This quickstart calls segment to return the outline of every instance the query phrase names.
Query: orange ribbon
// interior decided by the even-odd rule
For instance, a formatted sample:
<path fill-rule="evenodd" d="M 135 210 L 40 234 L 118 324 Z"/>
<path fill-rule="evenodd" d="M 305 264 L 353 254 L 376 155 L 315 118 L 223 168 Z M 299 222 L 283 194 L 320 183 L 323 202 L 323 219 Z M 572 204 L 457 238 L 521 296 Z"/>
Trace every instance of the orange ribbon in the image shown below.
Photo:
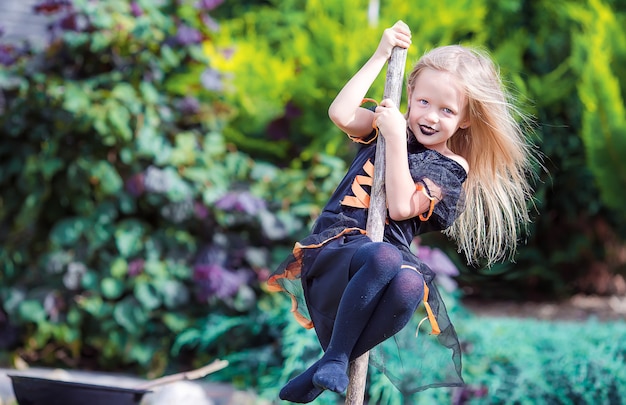
<path fill-rule="evenodd" d="M 430 201 L 430 203 L 428 211 L 426 215 L 423 213 L 419 215 L 419 219 L 422 221 L 427 221 L 431 216 L 433 212 L 435 204 L 435 197 L 430 196 L 427 191 L 425 187 L 421 183 L 417 183 L 416 186 L 416 190 L 423 193 Z"/>
<path fill-rule="evenodd" d="M 372 125 L 372 127 L 375 131 L 375 135 L 370 139 L 366 141 L 365 142 L 362 138 L 353 136 L 348 134 L 347 136 L 354 142 L 360 143 L 363 144 L 369 144 L 376 140 L 379 134 L 379 130 L 376 124 L 376 120 L 373 120 Z M 373 103 L 377 106 L 379 105 L 377 101 L 373 99 L 369 98 L 363 98 L 360 105 L 365 104 L 363 103 L 369 102 Z"/>

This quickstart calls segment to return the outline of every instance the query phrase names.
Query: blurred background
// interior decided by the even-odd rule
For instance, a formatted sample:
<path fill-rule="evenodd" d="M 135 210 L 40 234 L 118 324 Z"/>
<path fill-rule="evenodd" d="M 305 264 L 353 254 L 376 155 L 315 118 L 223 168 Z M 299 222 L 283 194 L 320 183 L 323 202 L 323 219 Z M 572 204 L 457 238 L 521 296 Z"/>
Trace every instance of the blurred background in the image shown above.
<path fill-rule="evenodd" d="M 366 397 L 371 404 L 472 403 L 621 404 L 626 394 L 626 205 L 623 201 L 626 184 L 626 3 L 619 0 L 342 0 L 135 0 L 0 0 L 0 365 L 7 368 L 33 366 L 130 372 L 149 378 L 200 365 L 218 357 L 230 360 L 230 367 L 210 377 L 252 391 L 273 402 L 281 386 L 317 358 L 319 351 L 313 332 L 301 329 L 291 318 L 288 298 L 268 293 L 263 282 L 309 228 L 346 169 L 356 149 L 327 117 L 327 108 L 338 91 L 375 50 L 383 30 L 401 18 L 413 29 L 413 44 L 408 53 L 407 70 L 427 49 L 457 42 L 488 50 L 500 67 L 502 76 L 522 110 L 536 118 L 527 135 L 544 159 L 536 169 L 535 199 L 528 202 L 533 221 L 514 260 L 489 268 L 467 266 L 454 245 L 440 235 L 426 235 L 413 246 L 440 275 L 440 284 L 464 349 L 466 388 L 412 393 L 398 391 L 371 366 Z M 385 80 L 382 73 L 368 97 L 381 99 Z M 326 392 L 315 403 L 337 403 L 342 397 Z"/>

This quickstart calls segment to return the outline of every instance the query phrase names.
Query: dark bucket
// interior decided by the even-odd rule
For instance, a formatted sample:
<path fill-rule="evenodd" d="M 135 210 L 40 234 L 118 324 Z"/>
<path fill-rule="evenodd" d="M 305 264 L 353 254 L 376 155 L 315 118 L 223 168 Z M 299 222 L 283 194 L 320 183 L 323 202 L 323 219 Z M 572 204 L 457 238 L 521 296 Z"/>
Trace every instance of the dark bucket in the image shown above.
<path fill-rule="evenodd" d="M 11 379 L 15 396 L 19 405 L 139 405 L 145 393 L 150 392 L 149 390 L 116 387 L 101 385 L 80 383 L 17 375 L 8 375 Z"/>

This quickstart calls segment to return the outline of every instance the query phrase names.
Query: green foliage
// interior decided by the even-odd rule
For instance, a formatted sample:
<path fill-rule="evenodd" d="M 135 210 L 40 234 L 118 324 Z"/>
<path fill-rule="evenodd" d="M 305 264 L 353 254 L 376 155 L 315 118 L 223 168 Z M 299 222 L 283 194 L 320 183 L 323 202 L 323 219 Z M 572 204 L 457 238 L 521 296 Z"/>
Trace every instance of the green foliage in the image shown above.
<path fill-rule="evenodd" d="M 111 369 L 135 367 L 138 372 L 162 373 L 166 369 L 228 355 L 263 344 L 264 322 L 268 321 L 256 307 L 269 271 L 310 219 L 313 206 L 319 207 L 345 166 L 339 159 L 320 157 L 325 165 L 309 173 L 287 170 L 256 161 L 226 142 L 221 131 L 233 110 L 222 100 L 219 74 L 203 51 L 203 42 L 210 42 L 214 32 L 206 23 L 209 11 L 197 2 L 117 1 L 101 2 L 75 1 L 49 47 L 24 56 L 0 71 L 0 86 L 5 102 L 0 120 L 0 304 L 11 325 L 22 328 L 17 354 L 29 362 L 48 365 L 84 366 Z M 297 215 L 287 210 L 293 200 Z M 82 25 L 68 24 L 79 17 Z"/>
<path fill-rule="evenodd" d="M 479 35 L 486 7 L 467 1 L 457 1 L 458 12 L 449 13 L 445 5 L 425 1 L 411 4 L 400 1 L 383 2 L 379 24 L 369 23 L 366 12 L 369 2 L 362 0 L 351 0 L 342 2 L 316 1 L 274 1 L 271 6 L 256 6 L 224 22 L 215 42 L 208 44 L 207 52 L 222 72 L 229 72 L 232 91 L 225 93 L 228 100 L 236 109 L 235 118 L 226 130 L 227 137 L 242 149 L 266 156 L 283 165 L 289 164 L 293 158 L 299 160 L 295 164 L 309 163 L 320 151 L 345 158 L 353 149 L 346 149 L 346 140 L 327 117 L 327 110 L 331 100 L 343 85 L 371 54 L 376 47 L 382 30 L 400 18 L 404 18 L 415 28 L 416 46 L 410 50 L 409 60 L 417 59 L 419 53 L 437 43 L 442 43 Z M 410 10 L 427 6 L 432 13 L 447 16 L 442 20 L 424 20 Z M 370 96 L 379 100 L 383 94 L 384 78 L 380 77 L 372 88 Z M 271 143 L 263 142 L 268 136 L 275 141 Z"/>
<path fill-rule="evenodd" d="M 582 322 L 549 322 L 533 320 L 495 319 L 476 319 L 475 325 L 462 328 L 460 332 L 468 342 L 468 352 L 465 358 L 466 381 L 469 385 L 467 395 L 472 399 L 467 403 L 573 403 L 590 404 L 597 403 L 608 404 L 619 403 L 625 394 L 626 373 L 623 366 L 625 349 L 623 339 L 626 333 L 626 326 L 623 322 L 603 323 L 593 320 Z"/>
<path fill-rule="evenodd" d="M 456 389 L 440 388 L 404 395 L 375 367 L 369 366 L 366 398 L 369 402 L 382 405 L 405 404 L 461 403 L 474 404 L 496 403 L 529 404 L 541 403 L 618 404 L 626 393 L 626 371 L 624 367 L 626 322 L 600 322 L 594 319 L 583 321 L 547 321 L 532 319 L 482 317 L 467 313 L 455 301 L 454 296 L 446 296 L 447 303 L 452 305 L 451 317 L 456 326 L 463 349 L 463 375 L 466 385 Z M 265 398 L 276 398 L 279 388 L 318 359 L 321 353 L 313 332 L 305 329 L 290 318 L 281 318 L 280 337 L 284 363 L 270 366 L 258 389 Z M 313 404 L 321 405 L 341 402 L 341 396 L 326 391 Z M 420 361 L 411 357 L 415 352 L 407 351 L 404 359 L 407 363 L 402 365 L 386 364 L 387 368 L 406 367 L 412 361 Z M 288 315 L 286 311 L 275 318 Z"/>
<path fill-rule="evenodd" d="M 401 18 L 413 28 L 413 45 L 409 50 L 408 67 L 426 50 L 438 45 L 460 43 L 488 49 L 501 68 L 502 76 L 521 107 L 536 118 L 535 132 L 531 136 L 544 158 L 538 168 L 533 215 L 535 219 L 514 264 L 503 264 L 489 270 L 465 269 L 463 283 L 480 295 L 521 293 L 566 295 L 575 290 L 589 288 L 578 283 L 590 267 L 601 261 L 615 262 L 610 271 L 621 271 L 620 262 L 606 245 L 606 227 L 610 229 L 608 237 L 618 242 L 625 225 L 618 194 L 623 165 L 619 160 L 623 131 L 623 58 L 623 33 L 618 29 L 625 16 L 614 3 L 603 1 L 570 2 L 469 1 L 459 0 L 445 3 L 382 1 L 377 22 L 367 19 L 368 0 L 351 0 L 346 2 L 298 1 L 261 3 L 244 8 L 233 5 L 216 39 L 204 49 L 220 69 L 229 73 L 230 86 L 225 96 L 235 110 L 225 132 L 228 139 L 244 149 L 285 166 L 316 169 L 317 162 L 310 160 L 322 152 L 348 159 L 353 150 L 327 118 L 327 108 L 337 91 L 372 53 L 383 29 Z M 367 95 L 379 99 L 383 92 L 382 74 Z M 445 241 L 441 241 L 460 265 L 464 262 Z M 438 19 L 424 19 L 420 9 L 427 9 Z"/>
<path fill-rule="evenodd" d="M 618 28 L 625 15 L 606 1 L 558 2 L 519 2 L 514 6 L 492 1 L 487 19 L 498 22 L 485 25 L 489 33 L 487 47 L 492 49 L 506 79 L 510 79 L 523 103 L 529 101 L 530 111 L 536 118 L 536 142 L 544 158 L 536 185 L 534 219 L 515 262 L 498 265 L 489 270 L 465 272 L 462 277 L 464 285 L 478 295 L 524 299 L 528 297 L 565 296 L 574 291 L 594 292 L 606 290 L 607 286 L 581 282 L 593 267 L 604 267 L 609 274 L 624 271 L 624 263 L 611 252 L 623 241 L 624 222 L 623 208 L 611 194 L 618 191 L 624 166 L 621 160 L 610 157 L 621 149 L 625 133 L 620 127 L 623 114 L 623 64 L 617 62 L 624 58 L 623 34 Z"/>
<path fill-rule="evenodd" d="M 232 363 L 215 378 L 258 389 L 273 399 L 281 385 L 320 355 L 313 331 L 304 331 L 291 319 L 285 297 L 266 294 L 261 283 L 313 220 L 342 176 L 353 147 L 327 119 L 327 106 L 341 87 L 374 50 L 383 28 L 402 18 L 414 29 L 408 65 L 427 49 L 443 44 L 462 43 L 490 49 L 520 104 L 537 118 L 536 141 L 545 157 L 536 192 L 537 215 L 515 264 L 503 264 L 487 271 L 464 270 L 464 289 L 484 296 L 519 293 L 522 298 L 569 293 L 592 264 L 607 260 L 607 240 L 621 247 L 619 231 L 624 222 L 618 193 L 625 179 L 620 157 L 624 139 L 624 10 L 618 1 L 416 1 L 382 1 L 377 23 L 367 18 L 368 0 L 226 2 L 217 10 L 201 9 L 210 1 L 74 1 L 65 24 L 56 26 L 54 39 L 44 51 L 30 50 L 0 71 L 0 301 L 3 314 L 22 331 L 14 353 L 39 364 L 134 369 L 156 375 L 185 363 L 204 363 L 219 355 Z M 571 355 L 553 349 L 567 344 L 565 337 L 582 336 L 574 326 L 558 325 L 553 335 L 540 324 L 481 321 L 475 328 L 458 328 L 472 350 L 466 355 L 467 396 L 486 391 L 495 403 L 507 397 L 540 401 L 609 400 L 625 384 L 616 363 L 625 349 L 609 344 L 603 330 L 620 335 L 622 325 L 600 328 L 591 323 L 583 326 L 603 332 L 574 341 Z M 372 373 L 369 396 L 379 403 L 449 401 L 446 390 L 433 390 L 405 399 L 383 378 Z M 536 331 L 514 351 L 500 349 L 524 328 Z M 457 264 L 464 262 L 443 239 L 429 239 L 446 247 Z M 368 95 L 379 100 L 383 92 L 382 76 Z M 326 392 L 317 403 L 333 403 L 337 396 Z M 214 15 L 223 16 L 218 32 L 212 29 Z"/>
<path fill-rule="evenodd" d="M 626 58 L 626 38 L 621 23 L 610 6 L 599 1 L 590 1 L 587 8 L 571 5 L 569 9 L 578 29 L 573 30 L 573 41 L 575 45 L 572 54 L 572 66 L 581 77 L 577 87 L 583 110 L 581 135 L 584 142 L 590 168 L 598 184 L 602 199 L 608 206 L 621 212 L 622 217 L 626 217 L 623 207 L 623 197 L 621 191 L 626 184 L 626 168 L 623 164 L 623 155 L 626 151 L 626 116 L 623 92 L 626 81 L 626 70 L 623 63 Z"/>

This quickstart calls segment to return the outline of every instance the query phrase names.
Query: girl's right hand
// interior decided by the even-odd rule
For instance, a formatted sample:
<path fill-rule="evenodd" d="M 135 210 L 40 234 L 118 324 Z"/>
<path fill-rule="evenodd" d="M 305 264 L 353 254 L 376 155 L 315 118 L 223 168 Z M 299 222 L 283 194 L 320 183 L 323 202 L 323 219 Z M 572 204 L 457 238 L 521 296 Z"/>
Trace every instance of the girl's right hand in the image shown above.
<path fill-rule="evenodd" d="M 392 49 L 396 46 L 407 48 L 411 45 L 411 31 L 407 24 L 400 20 L 391 27 L 384 30 L 383 35 L 377 48 L 376 53 L 386 58 L 384 59 L 389 59 L 391 56 Z"/>

